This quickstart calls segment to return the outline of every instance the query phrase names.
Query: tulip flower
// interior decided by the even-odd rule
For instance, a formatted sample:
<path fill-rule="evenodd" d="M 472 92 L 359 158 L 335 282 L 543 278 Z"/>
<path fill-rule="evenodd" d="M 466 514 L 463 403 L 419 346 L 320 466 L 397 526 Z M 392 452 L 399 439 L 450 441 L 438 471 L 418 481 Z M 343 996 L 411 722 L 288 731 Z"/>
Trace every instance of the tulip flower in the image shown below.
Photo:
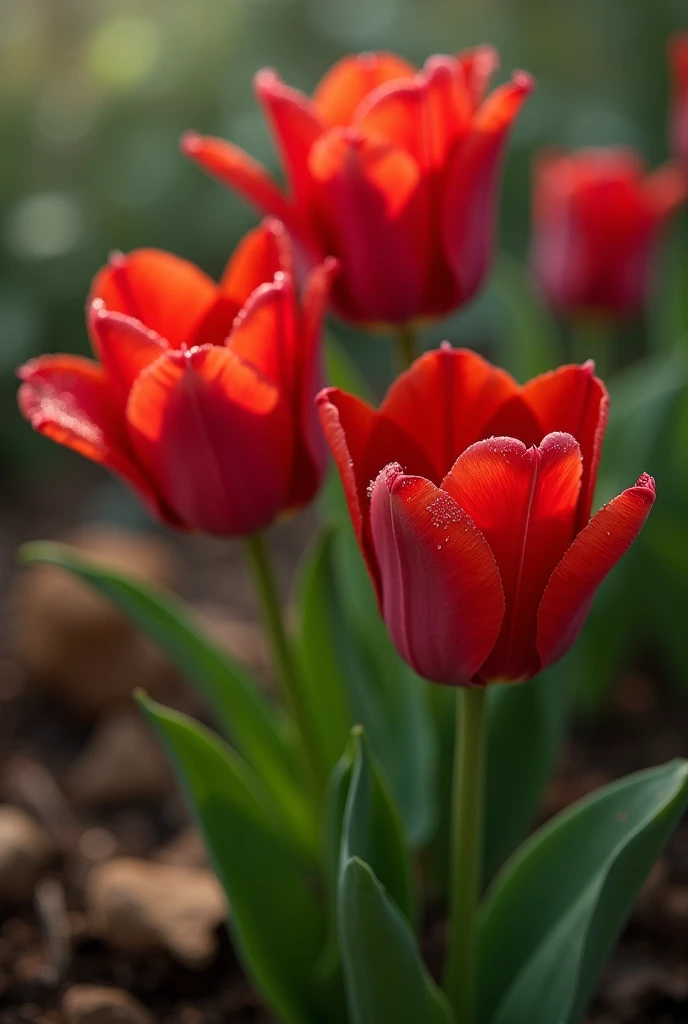
<path fill-rule="evenodd" d="M 301 302 L 296 296 L 288 241 L 281 225 L 273 221 L 251 232 L 238 247 L 218 285 L 194 265 L 163 251 L 141 249 L 126 255 L 116 254 L 94 280 L 87 308 L 88 327 L 96 361 L 74 355 L 42 355 L 20 368 L 19 409 L 36 430 L 112 470 L 132 487 L 157 517 L 171 526 L 226 536 L 251 534 L 270 524 L 280 513 L 306 504 L 315 495 L 322 477 L 326 452 L 314 407 L 314 396 L 321 385 L 319 339 L 333 268 L 332 260 L 315 267 L 305 285 Z"/>
<path fill-rule="evenodd" d="M 421 357 L 392 385 L 379 410 L 338 389 L 323 390 L 318 398 L 322 423 L 341 476 L 353 525 L 376 590 L 382 615 L 399 653 L 420 675 L 443 684 L 480 686 L 498 680 L 524 681 L 564 655 L 580 631 L 598 586 L 637 536 L 655 499 L 654 481 L 646 475 L 590 518 L 598 461 L 607 418 L 608 396 L 591 363 L 566 366 L 519 386 L 507 373 L 490 365 L 477 354 L 444 346 Z"/>
<path fill-rule="evenodd" d="M 669 61 L 673 79 L 674 91 L 673 103 L 670 118 L 670 132 L 673 151 L 677 159 L 682 165 L 684 171 L 688 176 L 688 32 L 676 33 L 669 41 Z"/>
<path fill-rule="evenodd" d="M 565 314 L 585 315 L 628 316 L 641 311 L 647 302 L 656 266 L 658 244 L 665 222 L 686 196 L 686 183 L 677 167 L 668 165 L 648 175 L 639 157 L 627 149 L 589 149 L 570 154 L 549 154 L 540 157 L 535 166 L 533 209 L 534 213 L 532 259 L 536 280 L 551 305 Z"/>
<path fill-rule="evenodd" d="M 262 167 L 240 149 L 220 139 L 188 133 L 182 143 L 185 153 L 225 184 L 243 194 L 258 209 L 280 217 L 298 241 L 305 260 L 320 261 L 329 254 L 339 258 L 342 268 L 333 289 L 333 307 L 349 321 L 370 324 L 402 324 L 420 317 L 439 317 L 467 302 L 482 285 L 491 263 L 500 164 L 508 133 L 533 82 L 524 72 L 516 72 L 511 81 L 487 95 L 489 80 L 499 61 L 491 47 L 481 47 L 456 56 L 432 56 L 421 71 L 392 53 L 362 54 L 344 58 L 325 75 L 311 98 L 284 84 L 273 70 L 263 70 L 255 77 L 256 92 L 276 140 L 288 185 L 285 194 Z"/>

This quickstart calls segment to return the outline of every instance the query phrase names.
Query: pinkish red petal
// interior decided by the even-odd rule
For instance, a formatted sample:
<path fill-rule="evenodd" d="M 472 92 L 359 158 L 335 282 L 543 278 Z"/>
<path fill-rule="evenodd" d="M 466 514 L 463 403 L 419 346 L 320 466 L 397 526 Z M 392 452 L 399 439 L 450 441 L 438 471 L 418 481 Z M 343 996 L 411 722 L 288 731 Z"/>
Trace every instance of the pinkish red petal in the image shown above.
<path fill-rule="evenodd" d="M 314 109 L 323 122 L 330 126 L 346 126 L 350 124 L 358 106 L 365 97 L 377 87 L 387 81 L 415 76 L 415 67 L 392 53 L 377 52 L 356 54 L 343 58 L 330 69 L 315 89 L 313 100 Z"/>

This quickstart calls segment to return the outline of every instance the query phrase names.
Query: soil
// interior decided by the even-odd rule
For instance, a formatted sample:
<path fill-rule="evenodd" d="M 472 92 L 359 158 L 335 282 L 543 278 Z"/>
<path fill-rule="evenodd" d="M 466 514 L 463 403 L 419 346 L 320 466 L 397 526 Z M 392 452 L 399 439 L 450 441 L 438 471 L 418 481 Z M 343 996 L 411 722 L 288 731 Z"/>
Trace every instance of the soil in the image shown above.
<path fill-rule="evenodd" d="M 84 913 L 83 883 L 100 841 L 110 842 L 119 854 L 148 857 L 178 834 L 187 821 L 180 797 L 173 791 L 159 803 L 128 806 L 106 812 L 87 812 L 70 806 L 61 795 L 66 770 L 86 739 L 88 730 L 27 687 L 11 657 L 9 594 L 14 549 L 22 540 L 59 536 L 74 525 L 75 509 L 92 507 L 92 484 L 103 479 L 80 467 L 54 487 L 42 486 L 40 492 L 16 493 L 0 512 L 0 747 L 0 798 L 47 810 L 60 849 L 51 871 L 64 891 L 72 940 L 71 958 L 58 982 L 53 975 L 39 912 L 22 910 L 0 919 L 0 1024 L 61 1024 L 60 1001 L 67 986 L 77 982 L 118 986 L 135 995 L 163 1024 L 274 1024 L 246 981 L 224 933 L 219 935 L 219 954 L 211 967 L 202 971 L 185 970 L 164 954 L 130 955 L 114 952 L 88 934 Z M 688 1019 L 688 823 L 683 824 L 652 874 L 606 970 L 586 1024 L 684 1024 Z M 575 725 L 545 800 L 545 815 L 552 814 L 606 781 L 643 767 L 685 754 L 688 731 L 688 709 L 678 705 L 648 667 L 618 681 L 613 702 L 599 720 Z M 190 599 L 224 605 L 245 616 L 255 614 L 239 551 L 203 540 L 177 540 L 184 567 L 184 592 Z M 301 550 L 310 528 L 307 523 L 277 529 L 274 541 L 285 581 L 293 568 L 293 552 Z"/>

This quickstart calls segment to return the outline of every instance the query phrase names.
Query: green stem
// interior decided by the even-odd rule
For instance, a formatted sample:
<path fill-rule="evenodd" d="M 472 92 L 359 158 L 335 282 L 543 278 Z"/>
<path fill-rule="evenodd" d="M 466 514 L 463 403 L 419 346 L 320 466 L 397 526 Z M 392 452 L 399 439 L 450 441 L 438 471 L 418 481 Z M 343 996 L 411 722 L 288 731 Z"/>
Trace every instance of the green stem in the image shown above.
<path fill-rule="evenodd" d="M 292 717 L 299 735 L 304 756 L 316 791 L 321 793 L 323 773 L 317 740 L 307 708 L 304 702 L 299 671 L 285 628 L 273 567 L 263 534 L 257 533 L 245 537 L 246 554 L 251 568 L 264 622 L 270 641 L 273 659 L 284 702 Z"/>
<path fill-rule="evenodd" d="M 458 690 L 453 779 L 450 880 L 450 932 L 445 974 L 445 990 L 455 1011 L 457 1024 L 475 1024 L 476 940 L 476 914 L 481 882 L 485 725 L 485 688 L 467 687 Z"/>
<path fill-rule="evenodd" d="M 397 345 L 398 362 L 401 372 L 408 370 L 416 358 L 418 351 L 418 332 L 412 321 L 395 325 L 395 333 Z"/>

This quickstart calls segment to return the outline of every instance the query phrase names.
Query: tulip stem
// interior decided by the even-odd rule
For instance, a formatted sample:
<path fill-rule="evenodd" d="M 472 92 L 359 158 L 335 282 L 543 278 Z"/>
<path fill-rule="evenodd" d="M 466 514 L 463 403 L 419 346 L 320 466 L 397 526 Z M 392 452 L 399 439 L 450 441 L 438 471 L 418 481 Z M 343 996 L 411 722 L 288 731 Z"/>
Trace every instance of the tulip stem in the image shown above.
<path fill-rule="evenodd" d="M 398 362 L 400 368 L 400 372 L 403 372 L 411 367 L 417 355 L 418 345 L 418 332 L 412 322 L 407 322 L 396 325 L 395 332 L 397 344 Z"/>
<path fill-rule="evenodd" d="M 273 565 L 263 534 L 257 533 L 245 537 L 246 553 L 251 569 L 264 623 L 269 637 L 274 665 L 284 702 L 291 715 L 299 736 L 303 753 L 316 793 L 320 795 L 323 774 L 317 739 L 303 697 L 300 674 L 285 627 Z"/>
<path fill-rule="evenodd" d="M 458 690 L 455 741 L 452 804 L 450 878 L 450 930 L 445 975 L 445 991 L 455 1011 L 457 1024 L 475 1024 L 476 952 L 476 915 L 481 883 L 485 726 L 485 689 L 480 687 L 465 687 Z"/>

